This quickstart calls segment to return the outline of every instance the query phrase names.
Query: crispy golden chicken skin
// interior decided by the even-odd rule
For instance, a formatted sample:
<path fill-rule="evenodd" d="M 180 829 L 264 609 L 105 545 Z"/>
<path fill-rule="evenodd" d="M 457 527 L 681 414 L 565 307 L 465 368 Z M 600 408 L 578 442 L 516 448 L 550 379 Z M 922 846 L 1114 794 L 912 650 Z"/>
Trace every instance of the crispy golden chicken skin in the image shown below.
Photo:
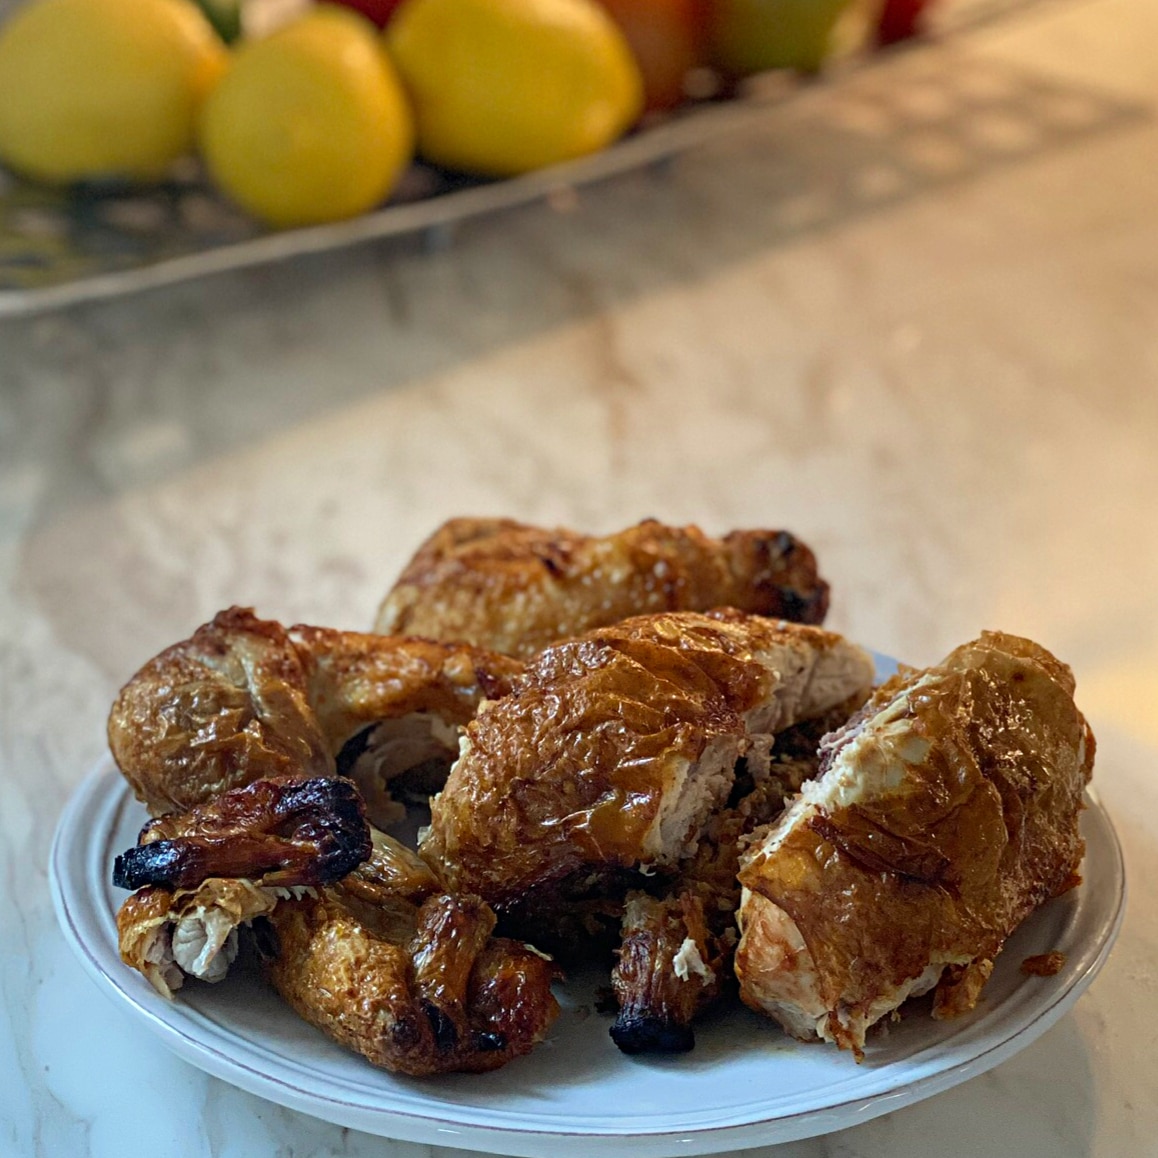
<path fill-rule="evenodd" d="M 634 618 L 544 650 L 505 698 L 486 704 L 467 728 L 459 757 L 441 794 L 432 801 L 432 825 L 419 851 L 445 873 L 453 889 L 478 894 L 504 912 L 551 895 L 574 899 L 574 881 L 589 881 L 597 892 L 609 875 L 632 869 L 672 868 L 696 851 L 706 821 L 725 804 L 734 783 L 737 759 L 767 763 L 772 733 L 822 712 L 871 686 L 874 665 L 865 651 L 822 629 L 729 612 L 710 615 L 684 612 Z"/>
<path fill-rule="evenodd" d="M 493 937 L 495 914 L 479 899 L 450 897 L 430 866 L 391 837 L 367 828 L 359 802 L 352 818 L 344 781 L 336 792 L 317 782 L 260 782 L 229 791 L 209 804 L 146 824 L 138 851 L 162 850 L 160 860 L 137 863 L 117 858 L 122 885 L 134 872 L 166 882 L 140 888 L 117 913 L 119 948 L 125 963 L 140 971 L 163 996 L 172 997 L 190 975 L 207 982 L 222 982 L 237 954 L 241 929 L 251 926 L 269 979 L 297 1013 L 378 1066 L 412 1075 L 491 1070 L 532 1049 L 545 1035 L 559 1010 L 550 986 L 560 973 L 549 959 L 524 943 Z M 345 832 L 344 845 L 359 848 L 357 868 L 337 881 L 344 857 L 334 855 L 333 836 Z M 208 868 L 233 875 L 204 876 Z"/>
<path fill-rule="evenodd" d="M 212 983 L 224 979 L 238 951 L 238 932 L 259 918 L 271 915 L 281 901 L 319 895 L 318 886 L 333 879 L 334 860 L 297 873 L 298 883 L 271 883 L 271 875 L 263 871 L 268 860 L 262 854 L 246 865 L 245 854 L 254 844 L 242 838 L 229 856 L 235 870 L 250 876 L 210 876 L 187 886 L 150 885 L 140 888 L 124 902 L 117 916 L 119 947 L 123 962 L 142 973 L 163 996 L 170 998 L 189 976 Z M 341 881 L 342 895 L 388 911 L 400 904 L 412 907 L 443 889 L 440 880 L 417 854 L 386 834 L 370 828 L 370 855 Z"/>
<path fill-rule="evenodd" d="M 227 792 L 185 813 L 170 813 L 147 823 L 139 834 L 137 845 L 116 858 L 112 880 L 115 886 L 132 890 L 148 885 L 193 888 L 209 877 L 246 877 L 270 886 L 317 885 L 339 880 L 368 858 L 373 848 L 363 803 L 351 781 L 339 778 L 316 778 L 308 780 L 260 780 Z"/>
<path fill-rule="evenodd" d="M 550 985 L 560 974 L 548 958 L 522 942 L 492 937 L 495 913 L 477 898 L 433 894 L 420 904 L 368 905 L 339 889 L 281 904 L 268 918 L 272 936 L 258 938 L 266 958 L 265 971 L 278 992 L 299 1015 L 379 1067 L 413 1076 L 493 1070 L 534 1048 L 546 1035 L 559 1010 Z"/>
<path fill-rule="evenodd" d="M 877 690 L 860 713 L 822 746 L 822 776 L 806 784 L 798 800 L 747 854 L 739 877 L 745 889 L 736 970 L 745 1003 L 774 1017 L 795 1037 L 831 1040 L 862 1057 L 866 1029 L 910 996 L 937 987 L 934 1013 L 945 1017 L 972 1008 L 1006 938 L 1038 905 L 1073 886 L 1084 849 L 1077 822 L 1094 757 L 1094 739 L 1074 701 L 1071 671 L 1040 646 L 1015 636 L 988 632 L 928 670 L 903 672 Z"/>
<path fill-rule="evenodd" d="M 828 585 L 818 576 L 815 556 L 806 545 L 785 531 L 736 531 L 719 540 L 707 536 L 695 526 L 668 527 L 652 519 L 606 537 L 587 536 L 565 529 L 543 529 L 504 519 L 454 518 L 442 526 L 421 546 L 383 602 L 375 625 L 378 632 L 463 641 L 527 659 L 549 644 L 639 614 L 683 610 L 706 611 L 723 605 L 774 618 L 821 624 L 828 606 Z"/>
<path fill-rule="evenodd" d="M 512 659 L 461 645 L 367 635 L 303 626 L 289 628 L 256 618 L 249 609 L 232 608 L 147 663 L 120 692 L 109 717 L 108 736 L 113 758 L 153 815 L 206 801 L 221 792 L 259 778 L 329 776 L 337 770 L 357 780 L 376 823 L 397 819 L 383 784 L 404 771 L 434 764 L 444 774 L 457 748 L 457 728 L 471 718 L 483 697 L 502 695 L 521 666 Z"/>

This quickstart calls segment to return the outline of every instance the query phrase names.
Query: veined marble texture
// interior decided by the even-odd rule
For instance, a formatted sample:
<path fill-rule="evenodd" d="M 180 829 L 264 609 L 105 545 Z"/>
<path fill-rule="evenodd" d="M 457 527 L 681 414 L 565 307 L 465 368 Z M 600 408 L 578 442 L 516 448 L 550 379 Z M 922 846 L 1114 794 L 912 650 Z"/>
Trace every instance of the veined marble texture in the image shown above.
<path fill-rule="evenodd" d="M 429 529 L 453 513 L 499 514 L 607 531 L 647 515 L 722 530 L 783 524 L 815 546 L 834 592 L 830 625 L 881 651 L 925 664 L 986 626 L 1036 637 L 1072 665 L 1100 746 L 1095 781 L 1123 841 L 1132 895 L 1123 936 L 1103 975 L 1060 1024 L 1017 1058 L 945 1095 L 836 1134 L 774 1149 L 783 1158 L 1158 1155 L 1158 801 L 1158 61 L 1158 9 L 1148 0 L 1084 0 L 1040 7 L 915 66 L 906 83 L 820 94 L 766 127 L 685 156 L 663 175 L 639 174 L 584 193 L 568 213 L 539 205 L 471 225 L 433 255 L 403 244 L 373 246 L 0 325 L 0 992 L 0 1156 L 451 1156 L 451 1149 L 390 1142 L 316 1121 L 243 1093 L 182 1063 L 106 1001 L 74 963 L 52 916 L 45 876 L 48 841 L 65 799 L 103 749 L 104 718 L 117 687 L 146 658 L 233 602 L 281 619 L 364 628 L 398 568 Z"/>

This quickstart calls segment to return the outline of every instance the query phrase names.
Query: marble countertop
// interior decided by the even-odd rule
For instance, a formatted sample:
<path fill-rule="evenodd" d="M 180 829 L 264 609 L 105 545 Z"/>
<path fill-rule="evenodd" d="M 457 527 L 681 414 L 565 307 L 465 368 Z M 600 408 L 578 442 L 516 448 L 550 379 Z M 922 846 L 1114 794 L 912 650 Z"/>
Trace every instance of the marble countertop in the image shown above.
<path fill-rule="evenodd" d="M 66 798 L 102 751 L 104 719 L 116 689 L 141 662 L 229 604 L 253 604 L 265 616 L 363 629 L 400 564 L 438 521 L 475 512 L 607 531 L 649 515 L 708 528 L 784 525 L 812 543 L 835 590 L 830 625 L 883 652 L 926 664 L 986 626 L 1034 636 L 1070 663 L 1099 744 L 1096 783 L 1123 842 L 1132 897 L 1122 937 L 1104 972 L 1070 1014 L 1029 1049 L 985 1075 L 920 1104 L 830 1136 L 768 1149 L 782 1158 L 1002 1155 L 1048 1158 L 1158 1153 L 1158 901 L 1148 883 L 1158 874 L 1158 138 L 1158 9 L 1148 0 L 1047 3 L 907 65 L 888 85 L 868 78 L 682 158 L 667 171 L 616 179 L 563 206 L 533 206 L 468 225 L 439 253 L 391 242 L 0 324 L 0 1154 L 18 1156 L 452 1155 L 452 1150 L 386 1141 L 326 1124 L 245 1094 L 180 1062 L 104 999 L 72 959 L 52 916 L 46 877 L 47 844 Z"/>

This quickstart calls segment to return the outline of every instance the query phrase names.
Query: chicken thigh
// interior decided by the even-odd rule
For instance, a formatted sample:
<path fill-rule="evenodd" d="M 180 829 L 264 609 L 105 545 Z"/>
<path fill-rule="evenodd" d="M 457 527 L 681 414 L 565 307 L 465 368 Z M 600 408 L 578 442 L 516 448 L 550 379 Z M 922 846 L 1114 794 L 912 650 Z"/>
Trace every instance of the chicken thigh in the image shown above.
<path fill-rule="evenodd" d="M 434 771 L 433 785 L 440 783 L 457 749 L 457 734 L 484 698 L 503 695 L 522 666 L 513 659 L 465 645 L 377 636 L 304 626 L 288 628 L 258 618 L 248 609 L 232 608 L 147 663 L 120 692 L 109 716 L 108 733 L 112 756 L 152 814 L 191 807 L 224 791 L 262 777 L 350 775 L 358 783 L 372 819 L 381 826 L 398 819 L 403 810 L 391 800 L 387 784 L 404 773 Z"/>

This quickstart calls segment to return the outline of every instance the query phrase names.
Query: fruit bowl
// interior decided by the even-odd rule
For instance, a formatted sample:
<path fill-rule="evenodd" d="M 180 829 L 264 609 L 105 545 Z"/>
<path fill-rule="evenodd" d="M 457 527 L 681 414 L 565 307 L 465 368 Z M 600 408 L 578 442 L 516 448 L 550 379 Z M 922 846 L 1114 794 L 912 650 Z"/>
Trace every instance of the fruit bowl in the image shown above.
<path fill-rule="evenodd" d="M 1041 0 L 942 0 L 927 36 L 883 51 L 854 53 L 834 62 L 815 79 L 780 71 L 753 77 L 728 99 L 703 100 L 647 121 L 637 130 L 599 153 L 509 179 L 488 181 L 418 163 L 409 168 L 387 206 L 350 220 L 277 232 L 263 228 L 217 195 L 195 162 L 181 162 L 165 181 L 144 189 L 99 182 L 63 190 L 31 184 L 0 168 L 0 316 L 20 314 L 147 289 L 227 270 L 256 266 L 300 255 L 328 251 L 374 239 L 413 237 L 429 248 L 440 248 L 462 221 L 544 199 L 560 210 L 573 205 L 575 190 L 635 170 L 657 167 L 679 154 L 729 134 L 764 126 L 793 106 L 819 109 L 820 132 L 843 131 L 831 110 L 843 104 L 845 120 L 866 82 L 878 92 L 904 91 L 913 61 L 947 50 L 967 30 L 1027 8 Z M 1015 120 L 1057 101 L 1038 84 L 1030 94 L 1007 85 L 1004 100 Z M 1044 127 L 1051 134 L 1084 131 L 1120 111 L 1107 101 L 1068 126 L 1056 118 Z M 953 69 L 939 59 L 919 71 L 926 89 L 932 77 L 954 84 Z M 967 147 L 991 152 L 990 144 L 973 142 Z"/>

